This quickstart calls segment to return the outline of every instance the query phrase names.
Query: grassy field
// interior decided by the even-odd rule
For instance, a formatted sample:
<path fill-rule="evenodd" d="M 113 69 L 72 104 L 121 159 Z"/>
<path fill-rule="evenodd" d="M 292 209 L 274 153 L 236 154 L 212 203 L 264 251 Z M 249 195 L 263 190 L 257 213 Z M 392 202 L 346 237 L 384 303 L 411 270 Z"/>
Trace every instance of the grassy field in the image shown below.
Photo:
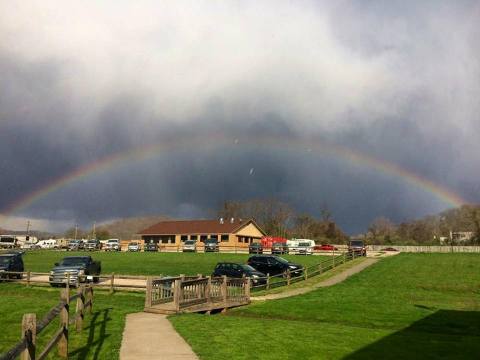
<path fill-rule="evenodd" d="M 126 313 L 143 311 L 144 299 L 144 294 L 118 293 L 112 295 L 96 290 L 94 297 L 94 304 L 93 313 L 85 317 L 84 327 L 83 331 L 78 333 L 71 326 L 69 336 L 69 358 L 81 360 L 86 359 L 117 359 L 119 354 Z M 60 290 L 47 288 L 27 288 L 21 285 L 0 283 L 0 316 L 2 329 L 0 335 L 0 353 L 10 349 L 20 338 L 22 317 L 24 313 L 36 313 L 38 321 L 54 306 L 58 303 Z M 58 322 L 54 321 L 37 337 L 37 349 L 42 350 L 54 331 L 58 329 Z M 57 358 L 55 349 L 48 358 L 53 359 Z"/>
<path fill-rule="evenodd" d="M 199 273 L 206 274 L 211 274 L 217 262 L 226 261 L 242 263 L 246 263 L 249 256 L 248 254 L 205 253 L 175 253 L 123 252 L 119 253 L 113 252 L 75 252 L 53 251 L 32 251 L 24 254 L 23 257 L 26 271 L 47 272 L 51 270 L 55 262 L 59 262 L 64 256 L 87 255 L 91 255 L 94 259 L 102 262 L 102 274 L 108 274 L 114 272 L 117 274 L 132 275 L 176 275 L 180 274 L 195 275 Z M 283 257 L 291 261 L 305 265 L 315 265 L 326 258 L 322 256 L 310 256 L 284 255 Z"/>
<path fill-rule="evenodd" d="M 226 316 L 183 315 L 170 318 L 175 327 L 192 346 L 195 352 L 203 359 L 448 359 L 478 359 L 480 351 L 480 256 L 475 254 L 402 254 L 397 256 L 383 259 L 373 266 L 333 287 L 319 289 L 307 294 L 295 297 L 255 304 L 228 312 Z"/>

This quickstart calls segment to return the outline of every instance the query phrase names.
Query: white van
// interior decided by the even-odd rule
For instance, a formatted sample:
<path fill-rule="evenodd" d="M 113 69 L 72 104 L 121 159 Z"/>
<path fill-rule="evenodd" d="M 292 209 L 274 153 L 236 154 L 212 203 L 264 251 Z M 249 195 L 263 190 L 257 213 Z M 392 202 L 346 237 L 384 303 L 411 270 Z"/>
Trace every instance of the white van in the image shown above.
<path fill-rule="evenodd" d="M 38 241 L 36 245 L 40 247 L 42 249 L 53 249 L 58 247 L 57 244 L 57 240 L 53 239 L 49 239 L 47 240 L 42 240 Z"/>

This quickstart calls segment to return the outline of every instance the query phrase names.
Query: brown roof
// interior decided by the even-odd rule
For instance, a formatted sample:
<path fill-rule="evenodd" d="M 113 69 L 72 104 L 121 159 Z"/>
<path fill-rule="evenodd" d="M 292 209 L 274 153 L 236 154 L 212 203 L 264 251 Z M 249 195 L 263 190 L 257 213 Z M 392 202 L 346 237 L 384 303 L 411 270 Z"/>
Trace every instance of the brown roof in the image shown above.
<path fill-rule="evenodd" d="M 185 234 L 224 234 L 233 233 L 239 230 L 251 222 L 253 223 L 263 232 L 252 219 L 242 221 L 236 220 L 232 223 L 228 220 L 224 220 L 223 224 L 218 220 L 194 220 L 172 221 L 163 221 L 149 227 L 139 232 L 142 235 L 162 235 Z"/>

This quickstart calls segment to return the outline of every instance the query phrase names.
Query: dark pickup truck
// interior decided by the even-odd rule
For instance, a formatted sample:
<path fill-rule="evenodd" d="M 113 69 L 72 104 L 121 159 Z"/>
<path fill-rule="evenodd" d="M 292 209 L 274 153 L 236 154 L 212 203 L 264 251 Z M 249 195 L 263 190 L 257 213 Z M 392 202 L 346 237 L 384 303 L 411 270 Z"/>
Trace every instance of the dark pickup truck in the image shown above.
<path fill-rule="evenodd" d="M 51 286 L 57 286 L 65 284 L 67 281 L 68 273 L 70 276 L 70 285 L 76 286 L 80 283 L 85 282 L 98 282 L 101 271 L 101 261 L 95 261 L 89 256 L 72 256 L 70 257 L 66 257 L 59 263 L 55 263 L 55 266 L 50 273 L 49 280 Z"/>
<path fill-rule="evenodd" d="M 13 278 L 15 277 L 19 279 L 22 278 L 22 274 L 13 274 L 8 272 L 20 272 L 20 273 L 24 271 L 24 265 L 21 253 L 11 252 L 13 253 L 0 253 L 0 278 Z"/>

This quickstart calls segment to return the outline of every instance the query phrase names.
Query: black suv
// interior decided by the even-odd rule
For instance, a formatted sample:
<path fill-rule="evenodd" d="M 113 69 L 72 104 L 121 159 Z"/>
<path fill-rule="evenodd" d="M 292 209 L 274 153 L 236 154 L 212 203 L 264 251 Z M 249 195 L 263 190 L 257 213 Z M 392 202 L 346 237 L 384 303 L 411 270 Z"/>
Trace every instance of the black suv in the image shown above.
<path fill-rule="evenodd" d="M 262 285 L 266 284 L 266 275 L 261 272 L 257 271 L 256 269 L 249 265 L 233 263 L 222 262 L 217 264 L 212 275 L 214 277 L 222 276 L 224 275 L 228 277 L 235 278 L 250 277 L 252 286 L 257 285 Z"/>
<path fill-rule="evenodd" d="M 249 254 L 263 254 L 263 248 L 262 244 L 258 243 L 251 243 L 249 246 Z"/>
<path fill-rule="evenodd" d="M 219 248 L 218 241 L 219 240 L 211 238 L 213 239 L 209 239 L 205 240 L 204 247 L 204 252 L 219 252 Z"/>
<path fill-rule="evenodd" d="M 15 277 L 19 279 L 22 279 L 22 274 L 5 274 L 5 272 L 24 272 L 24 265 L 22 257 L 22 253 L 16 252 L 11 253 L 4 253 L 0 254 L 0 278 L 10 278 Z"/>
<path fill-rule="evenodd" d="M 271 249 L 271 253 L 274 254 L 289 254 L 289 249 L 286 243 L 273 243 Z"/>
<path fill-rule="evenodd" d="M 363 240 L 350 240 L 348 244 L 348 252 L 352 254 L 358 255 L 365 256 L 367 255 L 366 246 Z"/>
<path fill-rule="evenodd" d="M 158 247 L 156 243 L 149 243 L 144 245 L 144 252 L 156 252 L 158 251 Z"/>
<path fill-rule="evenodd" d="M 301 265 L 292 263 L 278 256 L 270 255 L 253 255 L 248 260 L 248 264 L 257 270 L 263 273 L 271 275 L 284 274 L 289 270 L 293 276 L 298 276 L 303 274 L 303 266 Z"/>

